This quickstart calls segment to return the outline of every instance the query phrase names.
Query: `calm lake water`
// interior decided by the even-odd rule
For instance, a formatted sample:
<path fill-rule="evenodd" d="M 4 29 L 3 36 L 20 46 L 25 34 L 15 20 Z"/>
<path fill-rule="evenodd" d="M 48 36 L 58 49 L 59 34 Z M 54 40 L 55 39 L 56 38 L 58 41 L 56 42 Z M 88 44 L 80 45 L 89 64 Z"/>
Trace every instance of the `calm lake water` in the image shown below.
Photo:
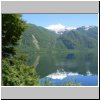
<path fill-rule="evenodd" d="M 56 86 L 62 85 L 62 86 L 70 82 L 73 83 L 78 83 L 83 86 L 97 86 L 98 84 L 98 54 L 96 53 L 80 52 L 82 53 L 47 53 L 35 54 L 32 56 L 33 61 L 29 63 L 35 62 L 33 63 L 35 67 L 36 65 L 36 69 L 40 77 L 40 83 L 43 84 L 44 84 L 49 81 L 49 84 L 52 85 L 58 85 Z"/>

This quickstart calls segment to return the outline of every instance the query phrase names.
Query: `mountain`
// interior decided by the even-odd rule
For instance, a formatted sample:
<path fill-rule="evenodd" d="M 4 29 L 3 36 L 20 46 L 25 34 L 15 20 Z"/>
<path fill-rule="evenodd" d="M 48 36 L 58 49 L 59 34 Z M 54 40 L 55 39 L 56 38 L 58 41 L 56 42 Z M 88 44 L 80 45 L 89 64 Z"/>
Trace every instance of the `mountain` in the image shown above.
<path fill-rule="evenodd" d="M 83 48 L 92 49 L 96 49 L 98 46 L 98 28 L 96 26 L 92 26 L 88 27 L 83 26 L 78 28 L 77 29 L 68 31 L 64 31 L 62 35 L 57 39 L 60 43 L 64 44 L 65 48 L 70 49 L 85 49 Z"/>
<path fill-rule="evenodd" d="M 44 51 L 48 51 L 49 49 L 49 51 L 55 48 L 56 40 L 57 36 L 58 37 L 56 33 L 55 35 L 55 32 L 48 30 L 42 27 L 31 24 L 28 24 L 28 28 L 23 33 L 19 42 L 19 44 L 18 48 L 19 48 L 21 52 L 25 53 L 30 52 Z"/>
<path fill-rule="evenodd" d="M 67 30 L 67 29 L 64 31 L 62 31 L 62 34 L 57 34 L 53 31 L 51 31 L 47 29 L 40 26 L 37 26 L 33 24 L 28 24 L 28 28 L 23 33 L 19 42 L 18 48 L 20 52 L 27 54 L 25 53 L 27 53 L 31 55 L 32 54 L 38 52 L 58 52 L 72 50 L 85 50 L 85 49 L 89 50 L 93 49 L 97 50 L 98 44 L 98 27 L 94 26 L 88 26 L 90 27 L 83 26 L 76 29 L 71 30 Z"/>

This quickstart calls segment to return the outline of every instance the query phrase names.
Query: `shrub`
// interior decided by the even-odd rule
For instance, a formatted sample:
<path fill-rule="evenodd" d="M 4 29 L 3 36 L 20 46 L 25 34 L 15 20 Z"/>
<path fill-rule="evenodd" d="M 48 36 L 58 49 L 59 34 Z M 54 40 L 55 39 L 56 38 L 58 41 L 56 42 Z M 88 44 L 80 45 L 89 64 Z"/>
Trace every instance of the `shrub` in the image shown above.
<path fill-rule="evenodd" d="M 2 82 L 3 80 L 2 84 L 6 86 L 30 86 L 37 85 L 38 83 L 39 78 L 35 70 L 34 66 L 30 66 L 26 64 L 26 63 L 21 60 L 20 61 L 18 56 L 18 58 L 14 57 L 14 58 L 10 60 L 8 59 L 7 58 L 2 60 Z"/>

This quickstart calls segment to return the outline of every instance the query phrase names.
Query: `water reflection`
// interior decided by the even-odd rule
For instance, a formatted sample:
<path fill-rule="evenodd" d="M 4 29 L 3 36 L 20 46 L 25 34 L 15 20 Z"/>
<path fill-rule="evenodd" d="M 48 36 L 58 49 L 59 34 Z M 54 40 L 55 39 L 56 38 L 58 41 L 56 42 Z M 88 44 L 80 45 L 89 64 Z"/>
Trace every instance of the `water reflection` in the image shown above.
<path fill-rule="evenodd" d="M 45 77 L 40 80 L 40 84 L 44 85 L 48 83 L 49 81 L 49 85 L 53 86 L 51 85 L 56 86 L 56 85 L 59 86 L 65 85 L 70 83 L 73 84 L 79 84 L 81 86 L 97 86 L 98 84 L 98 76 L 97 75 L 93 75 L 90 71 L 85 72 L 88 73 L 86 75 L 82 75 L 78 73 L 68 72 L 64 71 L 64 69 L 59 69 L 61 70 L 57 70 L 56 72 L 49 75 Z"/>
<path fill-rule="evenodd" d="M 33 64 L 34 64 L 34 65 L 36 68 L 39 63 L 40 57 L 40 56 L 39 54 L 36 58 L 36 59 Z"/>
<path fill-rule="evenodd" d="M 49 74 L 51 75 L 45 76 L 53 79 L 60 79 L 61 80 L 69 76 L 79 76 L 77 75 L 85 76 L 77 73 L 69 72 L 64 71 L 64 69 L 59 69 L 61 70 L 57 70 L 55 73 Z M 94 75 L 89 71 L 87 69 L 86 74 L 86 76 L 96 76 Z"/>
<path fill-rule="evenodd" d="M 69 59 L 75 59 L 75 54 L 71 53 L 67 55 L 66 58 Z"/>
<path fill-rule="evenodd" d="M 56 71 L 57 69 L 62 68 L 67 72 L 79 73 L 80 74 L 85 75 L 87 74 L 87 70 L 91 72 L 92 74 L 97 75 L 98 73 L 98 63 L 97 56 L 94 54 L 89 55 L 85 54 L 81 55 L 83 54 L 49 54 L 46 53 L 42 54 L 38 55 L 40 56 L 34 57 L 37 59 L 35 59 L 33 64 L 38 67 L 36 69 L 40 76 L 40 78 L 42 78 Z"/>
<path fill-rule="evenodd" d="M 59 79 L 61 78 L 64 82 L 63 78 L 70 78 L 65 76 L 67 76 L 72 75 L 70 76 L 71 78 L 73 73 L 73 77 L 77 75 L 79 81 L 79 79 L 83 78 L 84 81 L 83 75 L 86 79 L 85 78 L 85 82 L 87 78 L 90 82 L 93 78 L 94 81 L 95 75 L 97 80 L 98 70 L 98 57 L 97 53 L 91 52 L 93 53 L 87 52 L 80 52 L 76 53 L 70 52 L 72 53 L 44 53 L 36 54 L 32 54 L 30 60 L 29 58 L 30 64 L 34 64 L 32 65 L 36 66 L 36 69 L 41 79 L 46 77 L 50 78 L 51 77 L 55 79 L 57 78 Z M 91 80 L 89 78 L 90 75 Z M 59 71 L 60 73 L 60 74 L 58 73 Z M 97 84 L 96 82 L 95 84 Z"/>

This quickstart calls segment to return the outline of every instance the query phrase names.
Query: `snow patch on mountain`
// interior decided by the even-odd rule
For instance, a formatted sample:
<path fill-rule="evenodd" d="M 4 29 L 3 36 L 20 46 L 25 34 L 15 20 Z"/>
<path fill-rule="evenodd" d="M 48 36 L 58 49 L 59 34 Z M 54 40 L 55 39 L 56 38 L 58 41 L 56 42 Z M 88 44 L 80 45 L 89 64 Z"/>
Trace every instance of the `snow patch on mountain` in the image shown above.
<path fill-rule="evenodd" d="M 49 25 L 48 27 L 45 28 L 55 32 L 57 34 L 63 34 L 64 31 L 69 31 L 81 28 L 85 30 L 90 30 L 88 29 L 92 28 L 96 26 L 85 26 L 77 27 L 73 27 L 65 26 L 61 24 L 57 24 L 53 25 Z"/>
<path fill-rule="evenodd" d="M 63 34 L 64 31 L 69 31 L 77 28 L 75 27 L 67 27 L 61 24 L 57 24 L 55 25 L 51 25 L 45 28 L 50 30 L 56 32 L 56 34 Z"/>
<path fill-rule="evenodd" d="M 52 31 L 55 31 L 57 33 L 61 31 L 64 31 L 65 30 L 65 26 L 61 24 L 57 24 L 55 25 L 51 25 L 47 27 L 46 28 Z"/>

